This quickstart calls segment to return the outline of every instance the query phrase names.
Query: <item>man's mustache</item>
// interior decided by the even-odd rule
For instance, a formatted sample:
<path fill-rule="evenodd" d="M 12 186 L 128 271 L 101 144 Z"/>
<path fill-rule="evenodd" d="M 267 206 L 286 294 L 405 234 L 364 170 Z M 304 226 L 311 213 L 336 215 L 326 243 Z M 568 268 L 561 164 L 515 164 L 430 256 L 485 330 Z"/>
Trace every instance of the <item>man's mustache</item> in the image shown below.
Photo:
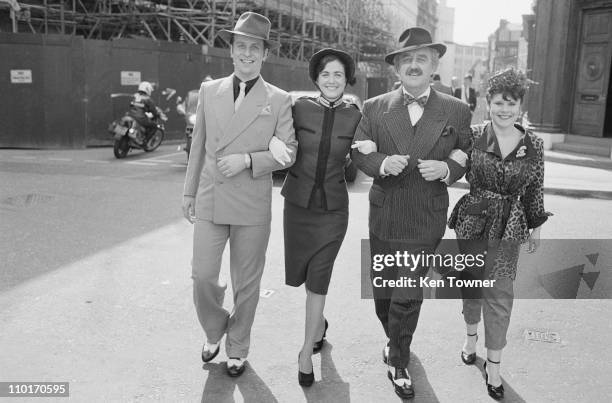
<path fill-rule="evenodd" d="M 421 75 L 423 74 L 422 70 L 418 69 L 408 69 L 405 73 L 406 75 L 415 74 Z"/>

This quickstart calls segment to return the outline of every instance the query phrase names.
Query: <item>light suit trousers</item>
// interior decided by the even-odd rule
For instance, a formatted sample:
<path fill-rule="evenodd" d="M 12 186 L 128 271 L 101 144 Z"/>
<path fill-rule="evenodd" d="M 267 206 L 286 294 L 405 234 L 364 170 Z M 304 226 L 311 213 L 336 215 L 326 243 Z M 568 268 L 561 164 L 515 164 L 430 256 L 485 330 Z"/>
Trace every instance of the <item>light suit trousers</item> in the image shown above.
<path fill-rule="evenodd" d="M 251 327 L 253 323 L 260 292 L 260 283 L 264 268 L 266 251 L 270 233 L 270 224 L 249 226 L 216 224 L 211 221 L 197 219 L 194 225 L 194 236 L 192 270 L 194 302 L 199 321 L 210 343 L 216 343 L 226 334 L 226 352 L 228 357 L 237 358 L 246 358 L 249 351 Z M 232 286 L 234 307 L 231 313 L 223 307 L 226 285 L 219 284 L 219 277 L 223 252 L 229 239 L 230 249 L 230 274 Z"/>

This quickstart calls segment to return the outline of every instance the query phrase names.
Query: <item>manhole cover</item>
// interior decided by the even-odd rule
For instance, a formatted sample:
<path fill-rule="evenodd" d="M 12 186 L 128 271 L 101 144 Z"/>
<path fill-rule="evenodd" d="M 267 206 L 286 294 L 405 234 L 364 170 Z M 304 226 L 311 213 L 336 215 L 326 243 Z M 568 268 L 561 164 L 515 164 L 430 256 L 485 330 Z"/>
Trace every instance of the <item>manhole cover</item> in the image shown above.
<path fill-rule="evenodd" d="M 21 208 L 26 208 L 31 207 L 38 204 L 46 203 L 54 199 L 54 196 L 46 195 L 42 194 L 30 193 L 32 194 L 21 195 L 5 198 L 7 199 L 2 200 L 2 204 L 4 205 Z"/>

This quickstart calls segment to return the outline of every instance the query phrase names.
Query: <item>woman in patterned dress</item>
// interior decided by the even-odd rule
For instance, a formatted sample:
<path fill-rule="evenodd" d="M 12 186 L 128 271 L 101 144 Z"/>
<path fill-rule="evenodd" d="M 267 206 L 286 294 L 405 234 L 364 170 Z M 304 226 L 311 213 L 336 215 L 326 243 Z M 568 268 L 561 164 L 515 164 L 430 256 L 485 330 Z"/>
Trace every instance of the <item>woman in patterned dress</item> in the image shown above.
<path fill-rule="evenodd" d="M 500 375 L 500 361 L 506 338 L 513 302 L 513 281 L 516 275 L 520 244 L 528 242 L 527 251 L 532 254 L 539 246 L 541 227 L 550 214 L 544 210 L 543 197 L 544 164 L 543 155 L 543 141 L 530 131 L 516 123 L 528 84 L 528 80 L 522 71 L 511 68 L 497 73 L 490 78 L 487 99 L 491 120 L 481 131 L 475 132 L 466 178 L 470 185 L 470 192 L 462 197 L 455 207 L 449 221 L 449 227 L 455 230 L 462 252 L 487 252 L 484 268 L 480 273 L 461 272 L 462 277 L 476 276 L 494 280 L 493 286 L 475 290 L 462 289 L 463 311 L 467 335 L 461 354 L 464 363 L 470 365 L 476 361 L 477 327 L 483 312 L 488 366 L 485 362 L 486 387 L 489 395 L 497 400 L 503 398 L 504 390 Z"/>

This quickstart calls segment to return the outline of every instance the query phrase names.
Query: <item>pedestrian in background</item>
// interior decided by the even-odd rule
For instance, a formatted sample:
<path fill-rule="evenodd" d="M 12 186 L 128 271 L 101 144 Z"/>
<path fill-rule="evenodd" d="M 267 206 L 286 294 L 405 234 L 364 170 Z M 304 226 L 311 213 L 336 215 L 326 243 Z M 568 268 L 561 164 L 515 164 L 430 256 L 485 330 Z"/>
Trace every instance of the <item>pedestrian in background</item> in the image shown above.
<path fill-rule="evenodd" d="M 450 157 L 454 149 L 468 151 L 470 144 L 470 112 L 468 106 L 455 98 L 430 89 L 430 80 L 446 50 L 446 45 L 432 42 L 431 34 L 424 28 L 416 27 L 405 30 L 399 38 L 399 48 L 386 56 L 385 61 L 394 67 L 403 84 L 399 89 L 365 101 L 363 115 L 355 135 L 358 152 L 353 151 L 353 159 L 359 169 L 374 179 L 369 194 L 370 210 L 369 217 L 370 245 L 372 260 L 377 255 L 393 255 L 401 250 L 411 254 L 434 253 L 445 231 L 448 206 L 448 186 L 464 175 L 465 160 L 460 163 Z M 410 399 L 415 394 L 408 370 L 412 341 L 417 325 L 423 298 L 422 287 L 398 287 L 394 289 L 373 287 L 375 308 L 388 340 L 383 350 L 383 360 L 387 366 L 387 376 L 391 381 L 397 396 Z M 410 278 L 420 284 L 419 278 L 427 273 L 429 267 L 421 265 L 409 268 L 395 266 L 387 267 L 380 273 L 371 270 L 371 277 L 382 275 L 387 280 Z"/>
<path fill-rule="evenodd" d="M 439 92 L 452 96 L 453 94 L 451 87 L 445 85 L 441 82 L 441 78 L 439 74 L 435 73 L 433 76 L 432 88 Z"/>
<path fill-rule="evenodd" d="M 451 81 L 451 89 L 453 96 L 458 88 L 459 88 L 459 81 L 457 77 L 456 76 L 452 76 Z"/>
<path fill-rule="evenodd" d="M 472 83 L 472 74 L 466 74 L 464 78 L 463 86 L 455 89 L 454 96 L 460 99 L 464 102 L 468 104 L 472 113 L 473 113 L 476 108 L 477 102 L 477 98 L 475 89 L 471 87 Z"/>
<path fill-rule="evenodd" d="M 485 343 L 487 350 L 487 360 L 485 367 L 487 394 L 496 399 L 504 398 L 504 390 L 500 375 L 501 353 L 507 342 L 506 338 L 513 302 L 513 281 L 516 275 L 520 244 L 528 241 L 528 252 L 533 253 L 539 245 L 541 227 L 550 214 L 544 210 L 543 197 L 544 166 L 543 151 L 543 141 L 533 133 L 516 123 L 527 88 L 528 80 L 522 71 L 511 68 L 497 73 L 490 78 L 486 97 L 492 121 L 486 125 L 483 131 L 474 134 L 473 148 L 469 156 L 466 178 L 470 185 L 470 193 L 463 196 L 456 205 L 449 220 L 449 227 L 455 230 L 463 252 L 478 253 L 487 252 L 483 272 L 477 275 L 484 278 L 495 280 L 492 287 L 482 287 L 475 295 L 474 290 L 462 289 L 463 305 L 463 314 L 466 326 L 466 339 L 461 352 L 461 360 L 468 365 L 474 364 L 476 360 L 477 329 L 482 315 L 484 319 Z"/>
<path fill-rule="evenodd" d="M 193 292 L 196 311 L 207 338 L 201 353 L 203 362 L 210 362 L 219 352 L 221 339 L 226 334 L 227 374 L 234 377 L 243 374 L 250 345 L 250 334 L 259 297 L 261 280 L 270 232 L 272 188 L 272 172 L 283 167 L 275 159 L 270 149 L 274 146 L 273 138 L 289 147 L 292 152 L 286 165 L 291 165 L 296 146 L 291 109 L 291 99 L 288 93 L 265 82 L 260 75 L 261 68 L 268 55 L 269 49 L 279 45 L 269 40 L 271 22 L 264 16 L 250 11 L 240 15 L 233 31 L 221 30 L 220 35 L 231 43 L 230 52 L 234 66 L 234 73 L 222 79 L 203 82 L 200 89 L 191 151 L 185 179 L 183 209 L 186 219 L 194 225 L 192 276 L 194 284 Z M 231 313 L 223 307 L 226 286 L 218 283 L 223 252 L 229 239 L 230 247 L 230 268 L 234 307 Z"/>
<path fill-rule="evenodd" d="M 328 325 L 323 312 L 334 263 L 347 229 L 349 200 L 344 173 L 345 159 L 350 150 L 356 128 L 362 116 L 357 106 L 342 99 L 346 86 L 355 84 L 355 63 L 349 54 L 340 50 L 327 48 L 315 53 L 309 61 L 309 76 L 320 92 L 317 97 L 304 97 L 297 99 L 293 108 L 293 117 L 298 145 L 297 159 L 287 174 L 281 193 L 285 197 L 284 210 L 284 239 L 286 284 L 295 287 L 305 284 L 306 295 L 305 336 L 298 358 L 299 363 L 298 378 L 300 386 L 310 386 L 315 381 L 311 355 L 322 349 Z"/>

